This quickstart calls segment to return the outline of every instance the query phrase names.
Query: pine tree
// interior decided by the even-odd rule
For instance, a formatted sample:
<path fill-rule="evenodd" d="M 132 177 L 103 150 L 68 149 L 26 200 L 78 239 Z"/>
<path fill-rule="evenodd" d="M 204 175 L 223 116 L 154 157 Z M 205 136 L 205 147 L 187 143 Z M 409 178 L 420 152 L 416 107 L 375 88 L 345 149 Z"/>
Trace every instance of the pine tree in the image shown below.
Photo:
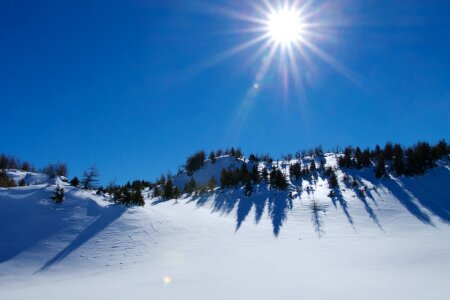
<path fill-rule="evenodd" d="M 16 185 L 15 181 L 9 178 L 5 171 L 4 170 L 0 170 L 0 187 L 4 187 L 8 188 L 11 187 L 15 187 Z"/>
<path fill-rule="evenodd" d="M 189 176 L 193 174 L 196 170 L 198 170 L 202 167 L 203 167 L 206 155 L 204 151 L 199 151 L 187 158 L 186 165 L 186 169 L 187 173 Z"/>
<path fill-rule="evenodd" d="M 213 191 L 215 189 L 216 185 L 216 181 L 214 177 L 212 176 L 209 180 L 207 184 L 207 187 L 209 191 Z"/>
<path fill-rule="evenodd" d="M 347 165 L 346 160 L 344 156 L 339 156 L 338 159 L 338 166 L 341 168 L 346 168 Z"/>
<path fill-rule="evenodd" d="M 259 175 L 258 167 L 257 163 L 255 163 L 252 168 L 252 170 L 250 174 L 251 180 L 254 182 L 252 183 L 259 184 L 260 182 L 260 173 Z"/>
<path fill-rule="evenodd" d="M 376 148 L 372 151 L 371 152 L 371 158 L 374 160 L 378 158 L 382 151 L 381 147 L 378 144 L 374 147 Z"/>
<path fill-rule="evenodd" d="M 176 185 L 173 189 L 173 195 L 174 199 L 176 199 L 180 198 L 181 194 L 181 191 L 180 190 Z"/>
<path fill-rule="evenodd" d="M 215 151 L 211 151 L 209 156 L 209 160 L 210 159 L 212 164 L 214 164 L 216 161 L 216 156 L 214 152 Z"/>
<path fill-rule="evenodd" d="M 386 175 L 385 160 L 384 155 L 381 151 L 380 153 L 377 160 L 375 168 L 375 174 L 376 178 L 380 178 Z"/>
<path fill-rule="evenodd" d="M 444 139 L 443 139 L 439 141 L 438 144 L 433 147 L 434 159 L 435 160 L 446 158 L 449 158 L 447 157 L 450 153 L 450 147 Z"/>
<path fill-rule="evenodd" d="M 393 162 L 395 171 L 398 177 L 404 174 L 405 170 L 404 159 L 403 150 L 400 144 L 396 144 L 393 149 L 393 157 L 394 161 Z"/>
<path fill-rule="evenodd" d="M 173 184 L 171 178 L 168 178 L 164 187 L 163 196 L 166 199 L 172 199 L 173 197 Z"/>
<path fill-rule="evenodd" d="M 133 191 L 131 194 L 131 204 L 142 206 L 146 205 L 145 204 L 144 198 L 142 194 L 141 190 L 139 186 L 137 186 L 137 188 L 133 190 Z"/>
<path fill-rule="evenodd" d="M 299 180 L 301 176 L 301 167 L 299 163 L 297 162 L 290 166 L 289 170 L 291 178 L 293 177 L 294 178 L 297 180 Z"/>
<path fill-rule="evenodd" d="M 2 154 L 1 156 L 0 154 L 0 170 L 3 170 L 7 168 L 8 162 L 8 157 L 6 155 Z"/>
<path fill-rule="evenodd" d="M 257 157 L 253 154 L 250 154 L 249 158 L 249 162 L 257 162 L 258 161 Z"/>
<path fill-rule="evenodd" d="M 153 191 L 153 197 L 156 198 L 161 196 L 162 194 L 160 188 L 159 188 L 156 186 Z"/>
<path fill-rule="evenodd" d="M 369 167 L 371 164 L 371 157 L 370 150 L 367 148 L 363 151 L 362 156 L 362 166 L 365 167 Z"/>
<path fill-rule="evenodd" d="M 184 189 L 185 193 L 190 194 L 194 193 L 197 188 L 197 184 L 194 178 L 192 176 L 191 179 L 187 182 L 186 183 Z"/>
<path fill-rule="evenodd" d="M 21 170 L 22 170 L 27 172 L 31 170 L 31 166 L 29 162 L 25 161 L 23 163 L 22 161 Z"/>
<path fill-rule="evenodd" d="M 266 182 L 267 184 L 268 180 L 269 173 L 266 167 L 264 167 L 261 172 L 261 176 L 262 180 Z"/>
<path fill-rule="evenodd" d="M 283 190 L 287 189 L 288 186 L 287 181 L 283 173 L 279 169 L 275 168 L 273 168 L 270 174 L 270 181 L 271 187 L 275 188 L 273 189 Z"/>
<path fill-rule="evenodd" d="M 233 155 L 237 158 L 242 158 L 243 156 L 243 154 L 240 148 L 237 148 L 235 152 L 235 155 Z"/>
<path fill-rule="evenodd" d="M 314 152 L 315 156 L 316 156 L 320 157 L 324 155 L 324 153 L 321 145 L 317 146 L 314 150 Z"/>
<path fill-rule="evenodd" d="M 54 195 L 53 194 L 52 199 L 55 203 L 59 204 L 63 202 L 64 200 L 64 188 L 58 185 L 56 188 Z"/>
<path fill-rule="evenodd" d="M 328 182 L 330 189 L 338 188 L 339 186 L 338 179 L 336 174 L 333 169 L 330 168 L 329 173 L 330 174 L 328 180 Z"/>
<path fill-rule="evenodd" d="M 132 203 L 132 194 L 128 185 L 126 185 L 122 187 L 122 198 L 120 203 L 122 204 L 129 205 Z"/>
<path fill-rule="evenodd" d="M 243 183 L 248 182 L 246 181 L 250 180 L 250 172 L 249 174 L 247 163 L 243 162 L 245 163 L 242 163 L 240 172 L 239 173 L 239 181 Z"/>
<path fill-rule="evenodd" d="M 391 142 L 387 142 L 384 148 L 384 156 L 385 160 L 389 161 L 392 160 L 394 154 L 393 153 L 393 146 Z"/>
<path fill-rule="evenodd" d="M 106 191 L 104 187 L 103 186 L 99 186 L 97 190 L 96 195 L 100 195 L 98 196 L 104 195 Z"/>
<path fill-rule="evenodd" d="M 311 162 L 310 166 L 310 170 L 311 172 L 315 172 L 316 170 L 316 164 L 314 158 Z"/>
<path fill-rule="evenodd" d="M 221 183 L 221 187 L 224 188 L 231 186 L 230 179 L 230 173 L 227 169 L 223 168 L 221 172 L 221 180 L 220 178 Z"/>
<path fill-rule="evenodd" d="M 344 149 L 344 165 L 343 167 L 347 168 L 351 168 L 353 164 L 352 163 L 352 158 L 353 148 L 350 146 L 349 146 Z"/>
<path fill-rule="evenodd" d="M 361 169 L 363 166 L 363 154 L 359 147 L 356 147 L 355 152 L 355 166 L 357 169 Z"/>
<path fill-rule="evenodd" d="M 77 177 L 76 175 L 70 182 L 70 185 L 74 187 L 78 187 L 80 184 L 80 182 L 78 178 Z"/>
<path fill-rule="evenodd" d="M 320 172 L 324 172 L 325 171 L 325 167 L 326 161 L 324 157 L 322 156 L 320 157 L 319 168 Z"/>

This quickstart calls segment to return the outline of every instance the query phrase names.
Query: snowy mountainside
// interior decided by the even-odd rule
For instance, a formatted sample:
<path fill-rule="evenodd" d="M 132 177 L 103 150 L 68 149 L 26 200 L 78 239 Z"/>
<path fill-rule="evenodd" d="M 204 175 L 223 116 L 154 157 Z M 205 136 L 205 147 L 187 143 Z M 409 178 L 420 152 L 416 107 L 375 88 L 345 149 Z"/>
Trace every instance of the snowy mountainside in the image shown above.
<path fill-rule="evenodd" d="M 12 169 L 7 169 L 6 172 L 7 176 L 11 179 L 17 184 L 23 179 L 25 184 L 28 185 L 34 185 L 41 184 L 50 183 L 51 180 L 47 175 L 40 173 L 25 171 L 18 170 Z"/>
<path fill-rule="evenodd" d="M 189 181 L 193 177 L 197 183 L 203 185 L 207 184 L 212 176 L 218 184 L 220 181 L 221 173 L 222 169 L 235 168 L 240 168 L 244 159 L 238 159 L 234 157 L 226 155 L 228 156 L 217 157 L 216 162 L 212 163 L 211 160 L 206 160 L 204 166 L 200 169 L 196 171 L 190 177 L 185 170 L 173 178 L 174 184 L 180 188 L 183 188 L 187 181 Z"/>
<path fill-rule="evenodd" d="M 175 299 L 274 299 L 381 299 L 446 299 L 450 293 L 448 282 L 450 278 L 450 167 L 444 162 L 422 176 L 375 178 L 372 169 L 337 169 L 340 191 L 333 197 L 329 197 L 328 179 L 318 173 L 307 180 L 291 180 L 288 191 L 272 190 L 267 183 L 258 184 L 250 197 L 245 196 L 243 188 L 216 189 L 203 195 L 183 196 L 176 200 L 163 201 L 159 198 L 151 198 L 151 190 L 144 191 L 146 205 L 142 207 L 129 207 L 114 204 L 109 197 L 73 187 L 58 179 L 53 182 L 0 190 L 0 299 L 45 299 L 119 299 L 128 298 Z M 221 168 L 239 167 L 242 160 L 223 156 L 213 164 L 208 162 L 193 174 L 195 180 L 203 184 L 213 175 L 219 184 Z M 65 201 L 56 205 L 50 200 L 57 184 L 65 188 Z M 363 195 L 345 179 L 347 175 L 359 182 L 359 187 L 368 186 Z M 182 186 L 189 178 L 185 173 L 173 178 L 175 184 Z M 326 155 L 327 166 L 337 166 L 335 155 Z M 286 162 L 279 162 L 287 176 L 289 172 Z"/>

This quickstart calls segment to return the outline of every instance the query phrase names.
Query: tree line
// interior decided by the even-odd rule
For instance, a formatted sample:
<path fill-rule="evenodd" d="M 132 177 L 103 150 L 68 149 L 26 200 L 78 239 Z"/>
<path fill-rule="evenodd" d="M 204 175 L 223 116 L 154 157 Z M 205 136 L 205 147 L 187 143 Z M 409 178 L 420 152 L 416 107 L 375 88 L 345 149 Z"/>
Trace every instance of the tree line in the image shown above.
<path fill-rule="evenodd" d="M 375 165 L 374 173 L 377 178 L 383 177 L 390 173 L 393 173 L 398 176 L 404 175 L 408 176 L 423 175 L 426 170 L 436 166 L 437 161 L 444 159 L 448 159 L 450 152 L 450 148 L 445 140 L 440 140 L 437 144 L 431 145 L 426 142 L 419 142 L 412 146 L 408 147 L 403 147 L 399 144 L 394 144 L 390 142 L 386 143 L 383 148 L 378 145 L 373 149 L 366 148 L 363 152 L 359 147 L 354 148 L 350 146 L 344 148 L 343 155 L 338 158 L 338 163 L 341 168 L 354 168 L 359 169 Z"/>
<path fill-rule="evenodd" d="M 206 151 L 198 151 L 187 157 L 185 165 L 180 168 L 181 172 L 185 171 L 190 178 L 183 187 L 175 186 L 172 175 L 162 176 L 153 183 L 149 181 L 137 180 L 120 186 L 112 183 L 105 187 L 99 186 L 99 172 L 94 166 L 85 171 L 80 179 L 75 176 L 69 181 L 72 186 L 89 190 L 97 189 L 97 195 L 108 194 L 117 204 L 134 205 L 145 205 L 143 191 L 147 189 L 149 197 L 159 197 L 163 199 L 177 199 L 184 193 L 190 195 L 201 195 L 212 191 L 219 186 L 223 189 L 243 187 L 245 195 L 250 196 L 254 190 L 254 186 L 262 182 L 275 190 L 287 190 L 290 183 L 310 178 L 316 174 L 321 174 L 326 177 L 330 188 L 330 197 L 338 191 L 339 183 L 335 168 L 325 166 L 324 150 L 319 146 L 311 150 L 284 155 L 282 160 L 286 167 L 280 167 L 279 161 L 274 162 L 273 158 L 266 154 L 262 155 L 252 154 L 245 160 L 241 149 L 233 147 L 225 150 L 211 151 L 207 157 Z M 384 147 L 377 145 L 372 149 L 349 146 L 344 148 L 342 152 L 337 150 L 333 152 L 337 156 L 338 166 L 342 169 L 358 169 L 373 167 L 374 173 L 378 179 L 391 174 L 398 176 L 409 176 L 422 175 L 427 169 L 435 167 L 439 160 L 448 160 L 450 153 L 450 147 L 445 140 L 440 140 L 437 144 L 431 145 L 426 142 L 419 142 L 409 147 L 404 147 L 400 144 L 386 143 Z M 230 167 L 222 169 L 219 182 L 213 177 L 205 184 L 198 184 L 193 176 L 194 172 L 202 168 L 208 159 L 212 165 L 221 157 L 226 155 L 233 157 L 241 163 L 238 167 Z M 17 169 L 30 172 L 37 171 L 31 164 L 26 161 L 22 162 L 16 158 L 2 154 L 0 158 L 0 187 L 11 187 L 17 184 L 6 175 L 6 169 Z M 40 171 L 50 177 L 67 176 L 68 170 L 66 165 L 60 162 L 43 167 Z M 356 188 L 358 183 L 344 176 L 344 180 Z M 58 202 L 63 194 L 58 186 L 55 196 L 59 196 Z"/>

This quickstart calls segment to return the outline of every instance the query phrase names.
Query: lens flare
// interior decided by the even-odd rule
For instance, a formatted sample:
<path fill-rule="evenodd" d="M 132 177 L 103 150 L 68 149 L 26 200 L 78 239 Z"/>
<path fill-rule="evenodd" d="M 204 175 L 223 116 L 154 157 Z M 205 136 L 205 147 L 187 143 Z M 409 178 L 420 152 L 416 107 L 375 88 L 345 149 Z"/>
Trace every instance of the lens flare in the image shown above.
<path fill-rule="evenodd" d="M 172 282 L 172 278 L 169 276 L 165 276 L 164 275 L 163 280 L 164 285 L 168 285 Z"/>

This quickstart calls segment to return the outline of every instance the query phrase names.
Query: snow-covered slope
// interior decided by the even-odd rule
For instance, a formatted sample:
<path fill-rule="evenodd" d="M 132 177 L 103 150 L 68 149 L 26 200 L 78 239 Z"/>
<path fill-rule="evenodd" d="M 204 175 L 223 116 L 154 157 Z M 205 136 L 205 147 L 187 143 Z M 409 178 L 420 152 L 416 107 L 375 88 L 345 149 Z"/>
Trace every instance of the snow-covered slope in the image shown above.
<path fill-rule="evenodd" d="M 240 168 L 242 164 L 243 160 L 241 159 L 236 159 L 235 157 L 227 156 L 222 156 L 217 159 L 215 163 L 212 163 L 211 160 L 207 160 L 204 165 L 201 169 L 196 171 L 192 176 L 187 175 L 186 171 L 179 174 L 173 178 L 174 184 L 180 188 L 184 188 L 185 183 L 191 179 L 189 178 L 193 177 L 199 185 L 206 185 L 212 176 L 215 179 L 216 183 L 220 183 L 221 173 L 222 169 L 235 168 Z"/>
<path fill-rule="evenodd" d="M 206 195 L 162 202 L 157 199 L 147 199 L 144 207 L 127 208 L 115 205 L 91 192 L 81 190 L 65 185 L 66 197 L 64 204 L 56 205 L 49 200 L 56 186 L 40 185 L 0 190 L 0 299 L 7 299 L 212 299 L 448 299 L 450 274 L 450 168 L 444 164 L 419 177 L 375 180 L 372 170 L 351 170 L 350 175 L 370 188 L 363 198 L 342 180 L 344 173 L 339 171 L 341 191 L 334 199 L 327 197 L 329 189 L 325 179 L 318 176 L 303 182 L 290 200 L 287 192 L 273 192 L 262 183 L 250 198 L 243 196 L 242 190 L 217 191 Z M 221 168 L 207 165 L 195 175 L 199 182 Z M 329 156 L 326 163 L 335 164 L 333 157 Z"/>
<path fill-rule="evenodd" d="M 17 184 L 23 179 L 26 185 L 33 185 L 40 184 L 49 183 L 51 179 L 46 175 L 44 174 L 24 171 L 12 169 L 7 169 L 6 172 L 7 176 L 14 180 Z M 54 184 L 54 179 L 53 182 Z"/>

